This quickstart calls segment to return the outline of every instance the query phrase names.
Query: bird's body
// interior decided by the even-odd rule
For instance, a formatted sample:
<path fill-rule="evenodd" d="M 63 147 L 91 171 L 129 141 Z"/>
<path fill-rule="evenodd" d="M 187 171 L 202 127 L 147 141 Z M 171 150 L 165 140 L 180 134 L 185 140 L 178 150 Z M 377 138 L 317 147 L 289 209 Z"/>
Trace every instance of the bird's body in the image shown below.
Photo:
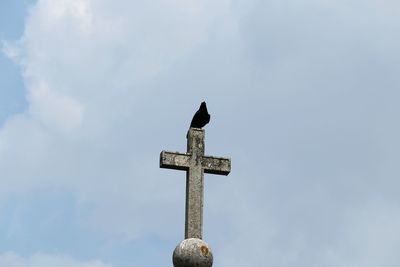
<path fill-rule="evenodd" d="M 210 120 L 210 115 L 207 110 L 207 107 L 205 102 L 202 102 L 198 111 L 194 115 L 190 125 L 190 128 L 201 128 L 205 126 Z"/>

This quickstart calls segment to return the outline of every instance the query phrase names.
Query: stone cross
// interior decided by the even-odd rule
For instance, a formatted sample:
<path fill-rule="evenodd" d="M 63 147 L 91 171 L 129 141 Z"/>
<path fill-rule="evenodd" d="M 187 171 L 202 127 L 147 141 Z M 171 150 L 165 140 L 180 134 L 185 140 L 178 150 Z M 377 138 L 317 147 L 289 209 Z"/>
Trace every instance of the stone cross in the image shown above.
<path fill-rule="evenodd" d="M 204 145 L 204 139 L 205 133 L 203 129 L 195 128 L 190 128 L 187 137 L 187 152 L 185 153 L 162 151 L 160 155 L 160 167 L 163 168 L 182 170 L 186 171 L 186 197 L 185 220 L 185 239 L 192 238 L 202 239 L 202 229 L 204 182 L 204 173 L 223 175 L 229 175 L 231 168 L 231 160 L 227 158 L 208 156 L 204 155 L 205 146 Z"/>

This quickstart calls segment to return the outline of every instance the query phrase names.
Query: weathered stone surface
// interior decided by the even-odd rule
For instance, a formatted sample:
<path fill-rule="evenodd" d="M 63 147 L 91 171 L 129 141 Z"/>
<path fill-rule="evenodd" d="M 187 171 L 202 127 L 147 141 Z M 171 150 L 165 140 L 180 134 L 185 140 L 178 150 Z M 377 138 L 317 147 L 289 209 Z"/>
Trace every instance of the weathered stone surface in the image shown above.
<path fill-rule="evenodd" d="M 190 155 L 184 153 L 174 152 L 162 151 L 160 155 L 160 167 L 162 168 L 173 169 L 184 170 L 188 170 L 189 168 L 190 159 Z"/>
<path fill-rule="evenodd" d="M 205 173 L 214 174 L 224 175 L 228 175 L 230 173 L 231 167 L 231 160 L 227 158 L 217 157 L 208 156 L 204 156 L 202 159 L 202 166 L 204 170 Z"/>
<path fill-rule="evenodd" d="M 205 133 L 203 129 L 194 128 L 190 128 L 187 137 L 187 153 L 162 151 L 160 155 L 160 167 L 164 168 L 182 170 L 186 170 L 186 198 L 185 221 L 185 238 L 202 238 L 203 205 L 204 179 L 204 172 L 206 173 L 224 175 L 228 175 L 231 169 L 231 161 L 227 158 L 208 156 L 204 155 L 205 146 L 204 141 L 205 137 Z"/>
<path fill-rule="evenodd" d="M 200 239 L 194 238 L 190 238 L 182 241 L 175 249 L 173 255 L 173 263 L 174 267 L 211 267 L 213 263 L 213 257 L 212 252 L 210 248 L 207 243 Z"/>

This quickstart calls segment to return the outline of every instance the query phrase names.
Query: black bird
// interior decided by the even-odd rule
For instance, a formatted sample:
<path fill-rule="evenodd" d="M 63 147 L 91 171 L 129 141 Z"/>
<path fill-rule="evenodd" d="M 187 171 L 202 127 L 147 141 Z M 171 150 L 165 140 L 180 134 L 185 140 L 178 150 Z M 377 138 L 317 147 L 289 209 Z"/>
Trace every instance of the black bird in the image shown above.
<path fill-rule="evenodd" d="M 198 111 L 194 115 L 190 125 L 190 128 L 201 128 L 205 126 L 210 120 L 210 115 L 207 110 L 207 107 L 205 102 L 202 102 Z"/>

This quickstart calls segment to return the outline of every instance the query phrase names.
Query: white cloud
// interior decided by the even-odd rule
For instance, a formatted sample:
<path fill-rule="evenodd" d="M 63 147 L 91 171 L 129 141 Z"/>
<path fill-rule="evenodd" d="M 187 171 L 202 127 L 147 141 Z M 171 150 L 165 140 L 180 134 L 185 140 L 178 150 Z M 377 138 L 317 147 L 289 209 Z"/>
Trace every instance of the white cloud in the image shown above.
<path fill-rule="evenodd" d="M 30 11 L 24 36 L 16 43 L 8 42 L 4 49 L 22 68 L 27 88 L 28 110 L 11 118 L 0 128 L 0 188 L 2 195 L 33 191 L 41 187 L 63 187 L 73 192 L 78 204 L 89 208 L 79 216 L 79 224 L 105 235 L 126 241 L 149 235 L 172 240 L 183 231 L 184 173 L 158 169 L 158 154 L 162 149 L 185 150 L 185 129 L 197 104 L 204 99 L 208 101 L 213 120 L 207 130 L 207 151 L 211 154 L 232 156 L 234 169 L 228 178 L 206 177 L 205 240 L 216 250 L 216 262 L 223 266 L 361 266 L 370 260 L 377 266 L 397 266 L 398 232 L 391 236 L 399 222 L 396 215 L 392 224 L 384 218 L 399 212 L 397 204 L 399 128 L 396 123 L 398 112 L 398 40 L 392 16 L 387 20 L 367 4 L 357 11 L 358 2 L 310 1 L 295 6 L 287 1 L 190 1 L 178 0 L 138 1 L 40 0 Z M 11 254 L 2 254 L 3 263 L 9 258 L 22 266 L 35 266 L 38 259 L 87 267 L 70 259 L 41 255 L 24 258 Z M 378 188 L 384 200 L 376 207 L 369 200 L 376 196 Z M 373 7 L 379 8 L 380 4 L 370 1 Z M 356 254 L 347 254 L 353 248 Z"/>
<path fill-rule="evenodd" d="M 66 186 L 75 192 L 79 200 L 85 203 L 95 203 L 90 227 L 101 231 L 123 233 L 130 237 L 149 230 L 148 221 L 137 219 L 136 214 L 146 213 L 148 207 L 166 197 L 154 181 L 154 165 L 148 163 L 149 155 L 140 156 L 145 145 L 140 136 L 147 125 L 142 108 L 151 108 L 150 96 L 157 104 L 157 92 L 152 92 L 152 85 L 157 78 L 183 60 L 205 42 L 212 27 L 221 14 L 225 16 L 229 2 L 200 1 L 158 1 L 152 2 L 68 0 L 60 1 L 39 0 L 30 10 L 24 35 L 17 42 L 7 42 L 3 50 L 21 66 L 27 89 L 28 108 L 25 113 L 10 117 L 0 130 L 0 167 L 7 178 L 0 181 L 1 188 L 10 194 L 47 186 Z M 150 203 L 144 202 L 148 197 L 145 190 L 154 192 Z M 160 87 L 159 92 L 170 90 Z M 113 216 L 107 213 L 112 210 Z M 153 171 L 147 172 L 146 167 Z"/>
<path fill-rule="evenodd" d="M 111 265 L 106 264 L 100 261 L 78 261 L 71 258 L 67 256 L 57 255 L 51 255 L 39 253 L 33 255 L 29 257 L 23 257 L 11 252 L 0 254 L 0 266 L 5 267 L 67 267 L 111 267 Z"/>
<path fill-rule="evenodd" d="M 56 91 L 51 89 L 44 82 L 32 87 L 31 94 L 29 97 L 30 107 L 29 111 L 33 118 L 34 119 L 41 122 L 50 128 L 54 128 L 66 131 L 76 130 L 82 124 L 84 107 L 74 99 L 64 95 L 62 95 Z"/>

